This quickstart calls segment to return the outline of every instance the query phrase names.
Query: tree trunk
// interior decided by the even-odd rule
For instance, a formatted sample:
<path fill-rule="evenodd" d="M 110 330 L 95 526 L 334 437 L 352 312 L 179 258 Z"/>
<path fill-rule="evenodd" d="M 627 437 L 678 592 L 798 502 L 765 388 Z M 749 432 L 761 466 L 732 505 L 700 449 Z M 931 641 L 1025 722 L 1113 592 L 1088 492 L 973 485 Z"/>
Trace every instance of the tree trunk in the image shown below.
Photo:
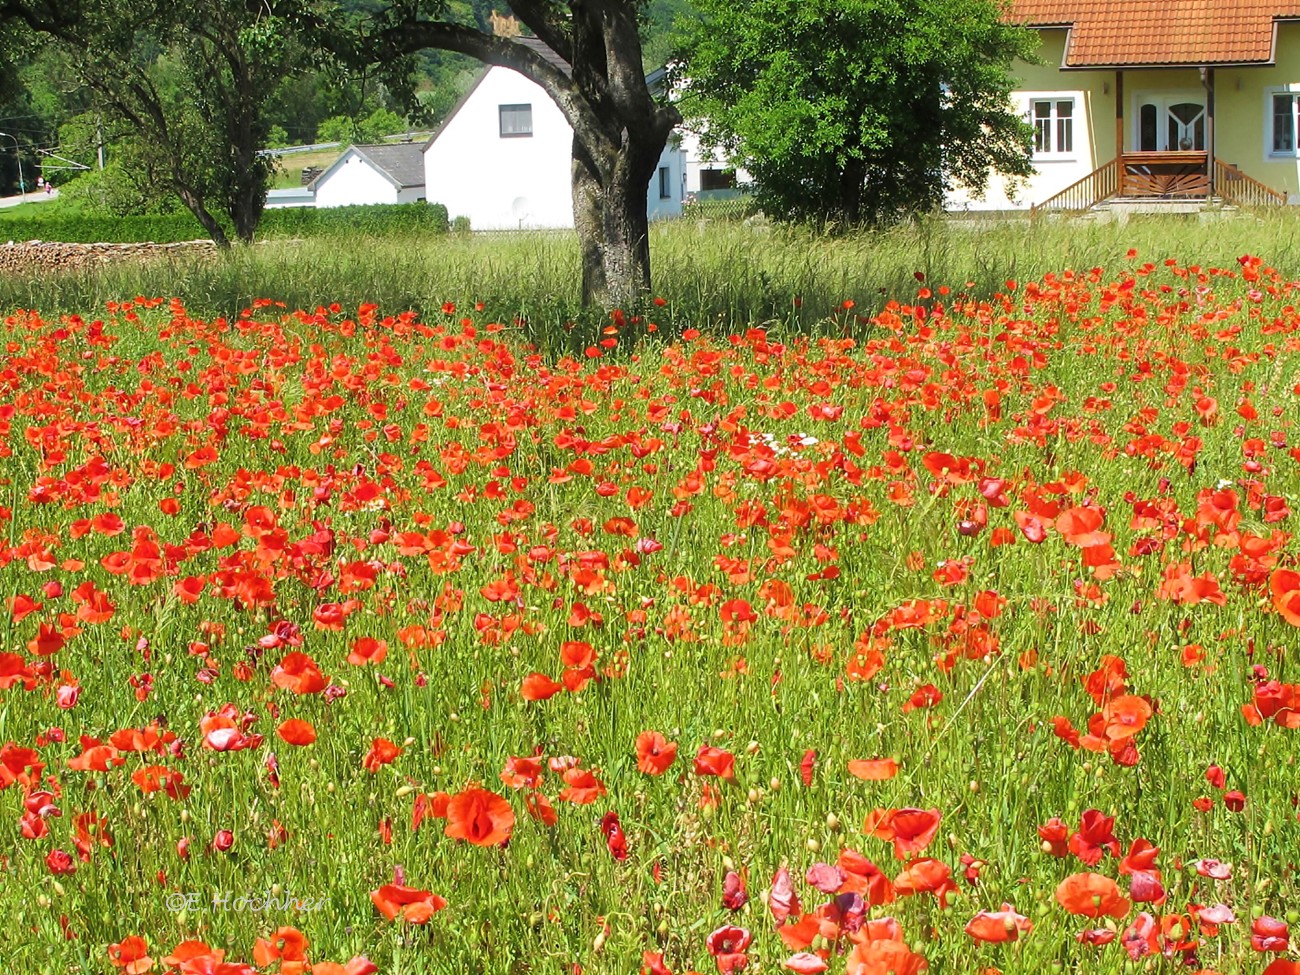
<path fill-rule="evenodd" d="M 602 186 L 599 177 L 586 163 L 587 155 L 575 141 L 573 169 L 573 197 L 575 228 L 578 234 L 582 265 L 582 305 L 629 311 L 636 309 L 649 297 L 651 287 L 647 205 L 648 180 L 638 179 L 643 166 L 632 166 L 630 160 L 620 159 L 608 186 Z"/>
<path fill-rule="evenodd" d="M 575 132 L 573 147 L 573 192 L 574 220 L 579 239 L 582 264 L 582 305 L 633 311 L 650 297 L 651 284 L 647 205 L 650 178 L 654 175 L 666 137 L 628 138 L 616 148 L 608 147 L 603 154 L 603 166 L 598 164 L 579 132 Z"/>
<path fill-rule="evenodd" d="M 176 191 L 184 204 L 198 220 L 215 244 L 222 250 L 229 250 L 230 242 L 219 222 L 212 215 L 206 208 L 202 200 L 186 185 L 175 183 Z"/>
<path fill-rule="evenodd" d="M 242 243 L 251 244 L 264 209 L 266 190 L 260 184 L 252 187 L 245 185 L 241 185 L 236 199 L 232 201 L 231 216 L 236 236 Z"/>
<path fill-rule="evenodd" d="M 579 241 L 581 265 L 581 301 L 584 306 L 606 304 L 609 294 L 608 282 L 603 262 L 601 243 L 603 232 L 603 198 L 599 174 L 590 156 L 575 135 L 572 148 L 572 190 L 575 228 Z"/>

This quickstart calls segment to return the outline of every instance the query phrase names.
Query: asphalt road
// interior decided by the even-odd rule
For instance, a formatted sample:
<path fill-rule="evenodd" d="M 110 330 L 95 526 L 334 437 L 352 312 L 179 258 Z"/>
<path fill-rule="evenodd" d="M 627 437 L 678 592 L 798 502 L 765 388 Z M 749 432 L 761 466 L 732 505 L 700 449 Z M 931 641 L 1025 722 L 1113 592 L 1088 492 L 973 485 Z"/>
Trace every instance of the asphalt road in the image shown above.
<path fill-rule="evenodd" d="M 25 203 L 43 203 L 58 198 L 59 194 L 57 189 L 47 194 L 43 191 L 31 191 L 24 195 L 19 195 L 4 197 L 0 197 L 0 208 L 12 207 Z"/>

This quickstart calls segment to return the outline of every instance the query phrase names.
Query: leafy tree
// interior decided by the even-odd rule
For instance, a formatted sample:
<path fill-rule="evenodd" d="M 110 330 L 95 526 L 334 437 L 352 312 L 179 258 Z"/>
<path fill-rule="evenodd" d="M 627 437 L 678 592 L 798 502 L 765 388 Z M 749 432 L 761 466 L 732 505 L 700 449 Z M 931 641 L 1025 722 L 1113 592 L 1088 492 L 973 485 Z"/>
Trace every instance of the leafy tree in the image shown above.
<path fill-rule="evenodd" d="M 270 134 L 267 104 L 282 76 L 303 52 L 291 43 L 286 25 L 257 0 L 0 0 L 0 23 L 7 34 L 20 24 L 28 31 L 47 36 L 64 49 L 96 103 L 111 117 L 128 123 L 145 148 L 150 171 L 145 182 L 158 178 L 178 197 L 219 245 L 229 246 L 223 217 L 241 241 L 251 241 L 263 209 L 274 162 L 258 154 Z"/>
<path fill-rule="evenodd" d="M 358 121 L 346 115 L 336 116 L 322 121 L 318 127 L 318 139 L 323 142 L 333 142 L 363 144 L 373 144 L 381 142 L 387 136 L 402 132 L 406 126 L 405 120 L 398 114 L 389 110 L 380 108 L 375 110 L 364 119 Z"/>
<path fill-rule="evenodd" d="M 650 289 L 650 264 L 646 208 L 648 185 L 670 133 L 680 120 L 679 111 L 650 88 L 642 64 L 641 19 L 643 4 L 637 0 L 509 0 L 508 7 L 526 29 L 558 56 L 551 60 L 524 39 L 493 35 L 467 4 L 436 0 L 366 0 L 365 12 L 317 0 L 278 0 L 277 12 L 295 11 L 296 22 L 352 64 L 383 66 L 389 90 L 402 93 L 407 104 L 414 104 L 413 57 L 431 49 L 461 53 L 487 64 L 511 67 L 534 81 L 551 96 L 574 130 L 572 178 L 575 220 L 582 257 L 582 297 L 586 303 L 630 307 L 643 299 Z"/>
<path fill-rule="evenodd" d="M 856 224 L 888 222 L 908 213 L 935 209 L 954 182 L 981 192 L 993 170 L 1015 177 L 1029 175 L 1030 129 L 1012 110 L 1010 62 L 1033 57 L 1032 34 L 1003 22 L 997 0 L 695 0 L 704 19 L 684 26 L 681 36 L 686 90 L 682 110 L 701 125 L 711 143 L 722 148 L 755 177 L 763 210 L 783 217 Z"/>

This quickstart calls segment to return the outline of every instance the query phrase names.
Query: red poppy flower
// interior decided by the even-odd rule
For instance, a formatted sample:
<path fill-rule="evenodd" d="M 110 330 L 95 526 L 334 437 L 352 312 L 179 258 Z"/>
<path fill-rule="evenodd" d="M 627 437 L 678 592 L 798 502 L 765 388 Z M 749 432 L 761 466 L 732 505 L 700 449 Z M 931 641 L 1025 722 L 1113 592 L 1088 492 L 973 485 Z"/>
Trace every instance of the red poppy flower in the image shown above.
<path fill-rule="evenodd" d="M 389 920 L 394 920 L 400 915 L 410 923 L 419 924 L 426 923 L 433 914 L 447 906 L 447 900 L 429 891 L 395 884 L 386 884 L 371 893 L 371 900 L 379 911 Z"/>
<path fill-rule="evenodd" d="M 363 760 L 363 767 L 372 773 L 377 773 L 382 766 L 389 764 L 402 754 L 402 749 L 394 743 L 384 738 L 377 738 L 373 740 L 371 748 Z"/>
<path fill-rule="evenodd" d="M 368 664 L 378 665 L 386 659 L 388 648 L 386 641 L 370 637 L 363 637 L 355 640 L 346 661 L 357 666 L 364 666 Z"/>
<path fill-rule="evenodd" d="M 525 701 L 544 701 L 565 689 L 564 685 L 554 681 L 546 675 L 541 673 L 533 673 L 524 678 L 521 688 L 521 695 Z"/>
<path fill-rule="evenodd" d="M 676 743 L 668 741 L 661 733 L 653 731 L 645 731 L 640 734 L 636 741 L 637 769 L 648 775 L 661 775 L 674 763 L 678 747 Z"/>
<path fill-rule="evenodd" d="M 864 827 L 865 833 L 894 844 L 895 857 L 903 860 L 924 850 L 936 835 L 942 817 L 938 809 L 924 810 L 912 808 L 883 810 L 877 809 L 867 817 Z"/>
<path fill-rule="evenodd" d="M 907 866 L 893 881 L 895 892 L 901 896 L 908 896 L 929 893 L 935 896 L 941 908 L 947 908 L 949 896 L 957 892 L 957 888 L 951 878 L 951 869 L 946 863 L 932 858 L 921 858 L 910 862 Z"/>
<path fill-rule="evenodd" d="M 277 929 L 271 939 L 256 938 L 253 953 L 254 964 L 260 967 L 267 967 L 278 961 L 281 975 L 301 975 L 307 969 L 306 958 L 307 941 L 303 933 L 295 928 L 286 926 Z"/>
<path fill-rule="evenodd" d="M 523 757 L 512 757 L 508 758 L 503 769 L 500 774 L 501 781 L 510 788 L 518 790 L 524 788 L 536 789 L 540 788 L 544 771 L 544 761 L 541 755 Z"/>
<path fill-rule="evenodd" d="M 870 940 L 855 944 L 848 957 L 844 975 L 915 975 L 928 969 L 928 962 L 923 956 L 914 952 L 902 940 Z"/>
<path fill-rule="evenodd" d="M 606 794 L 606 788 L 592 771 L 574 767 L 565 770 L 562 775 L 565 786 L 559 793 L 560 800 L 580 805 L 593 803 Z"/>
<path fill-rule="evenodd" d="M 272 683 L 277 687 L 302 695 L 320 693 L 326 689 L 328 681 L 312 658 L 302 651 L 293 651 L 285 656 L 273 670 L 271 676 Z"/>
<path fill-rule="evenodd" d="M 1061 882 L 1055 893 L 1056 900 L 1068 913 L 1096 918 L 1106 915 L 1121 920 L 1130 910 L 1130 902 L 1123 897 L 1117 884 L 1109 878 L 1095 873 L 1079 873 L 1070 876 Z"/>
<path fill-rule="evenodd" d="M 730 972 L 746 966 L 748 960 L 745 952 L 752 939 L 752 935 L 747 929 L 730 925 L 726 925 L 711 932 L 706 940 L 707 951 L 714 956 L 720 972 Z"/>
<path fill-rule="evenodd" d="M 800 913 L 801 909 L 800 901 L 787 868 L 783 867 L 776 872 L 769 893 L 768 906 L 778 925 L 782 925 L 789 916 Z"/>
<path fill-rule="evenodd" d="M 1294 626 L 1300 626 L 1300 572 L 1288 569 L 1277 569 L 1270 575 L 1269 586 L 1273 599 L 1273 605 L 1286 622 Z"/>
<path fill-rule="evenodd" d="M 1001 910 L 994 912 L 980 910 L 965 927 L 965 932 L 977 941 L 997 943 L 1018 940 L 1020 936 L 1031 932 L 1033 925 L 1029 918 L 1018 914 L 1010 904 L 1003 903 Z"/>
<path fill-rule="evenodd" d="M 694 770 L 697 775 L 704 776 L 714 776 L 728 780 L 734 780 L 734 755 L 725 749 L 709 746 L 701 746 L 694 760 Z"/>
<path fill-rule="evenodd" d="M 857 778 L 869 781 L 880 781 L 892 779 L 897 773 L 899 768 L 898 764 L 893 758 L 885 758 L 881 759 L 861 760 L 849 760 L 848 769 L 850 773 Z"/>
<path fill-rule="evenodd" d="M 451 797 L 447 807 L 447 823 L 444 833 L 449 837 L 463 840 L 478 846 L 503 846 L 508 843 L 515 823 L 515 816 L 509 802 L 503 797 L 486 789 L 471 787 Z"/>
<path fill-rule="evenodd" d="M 126 975 L 144 975 L 152 970 L 155 961 L 148 955 L 147 943 L 142 937 L 132 935 L 115 944 L 108 945 L 109 961 Z"/>
<path fill-rule="evenodd" d="M 306 746 L 311 744 L 316 740 L 317 734 L 313 725 L 308 721 L 301 719 L 288 719 L 277 728 L 277 733 L 282 740 L 289 744 L 297 746 Z"/>
<path fill-rule="evenodd" d="M 1251 930 L 1251 948 L 1258 952 L 1284 952 L 1288 950 L 1289 944 L 1289 928 L 1285 921 L 1266 915 L 1253 919 Z"/>
<path fill-rule="evenodd" d="M 1098 810 L 1090 809 L 1083 813 L 1079 830 L 1069 839 L 1069 850 L 1088 866 L 1094 866 L 1101 860 L 1104 851 L 1109 851 L 1116 859 L 1121 855 L 1120 846 L 1113 833 L 1114 817 L 1107 817 Z"/>

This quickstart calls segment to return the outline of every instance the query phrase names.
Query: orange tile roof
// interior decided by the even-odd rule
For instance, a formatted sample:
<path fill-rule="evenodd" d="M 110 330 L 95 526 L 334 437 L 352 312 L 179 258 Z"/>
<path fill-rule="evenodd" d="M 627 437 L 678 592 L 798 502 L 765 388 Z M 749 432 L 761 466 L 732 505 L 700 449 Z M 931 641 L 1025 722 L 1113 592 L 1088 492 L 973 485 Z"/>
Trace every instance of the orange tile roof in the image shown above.
<path fill-rule="evenodd" d="M 1300 2 L 1248 0 L 1010 0 L 1007 20 L 1033 27 L 1069 26 L 1064 67 L 1195 65 L 1270 63 L 1273 59 L 1274 24 L 1279 19 L 1300 18 Z"/>

